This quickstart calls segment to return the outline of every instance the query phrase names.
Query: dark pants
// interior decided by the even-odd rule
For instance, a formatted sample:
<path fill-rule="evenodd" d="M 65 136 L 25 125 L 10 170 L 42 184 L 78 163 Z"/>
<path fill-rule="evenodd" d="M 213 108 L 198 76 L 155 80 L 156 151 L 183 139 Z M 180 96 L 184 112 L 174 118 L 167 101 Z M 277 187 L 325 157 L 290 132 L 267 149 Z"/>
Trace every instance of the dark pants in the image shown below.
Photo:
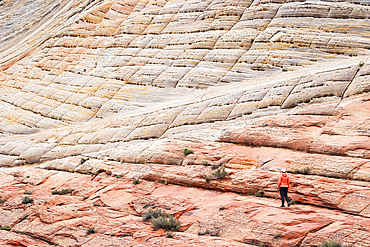
<path fill-rule="evenodd" d="M 287 193 L 288 193 L 288 187 L 280 187 L 279 190 L 280 188 L 280 192 L 282 203 L 283 206 L 284 204 L 284 199 L 286 199 L 287 203 L 290 203 Z"/>

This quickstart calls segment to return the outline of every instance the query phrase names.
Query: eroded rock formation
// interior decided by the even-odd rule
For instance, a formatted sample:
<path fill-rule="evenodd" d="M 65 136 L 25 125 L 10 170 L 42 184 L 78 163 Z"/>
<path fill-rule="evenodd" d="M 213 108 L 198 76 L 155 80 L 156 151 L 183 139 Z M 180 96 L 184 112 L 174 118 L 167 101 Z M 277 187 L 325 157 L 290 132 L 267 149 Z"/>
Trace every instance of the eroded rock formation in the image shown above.
<path fill-rule="evenodd" d="M 115 1 L 99 0 L 48 1 L 4 0 L 0 2 L 0 26 L 0 150 L 0 227 L 9 226 L 12 231 L 0 230 L 0 243 L 4 246 L 48 246 L 54 244 L 65 246 L 259 246 L 316 246 L 326 240 L 338 240 L 349 246 L 370 246 L 370 135 L 369 30 L 370 4 L 366 1 L 205 0 L 119 0 Z M 154 231 L 140 216 L 150 208 L 159 208 L 181 220 L 181 227 L 172 240 L 163 230 Z M 300 204 L 281 210 L 276 189 L 279 170 L 285 167 L 291 175 L 290 197 Z M 228 175 L 218 179 L 211 174 L 224 166 Z M 70 195 L 51 195 L 52 190 L 73 189 Z M 35 200 L 29 204 L 22 203 L 25 191 Z M 88 227 L 96 227 L 96 233 L 87 234 Z M 193 154 L 183 155 L 184 148 L 193 150 Z M 132 179 L 141 179 L 141 184 L 133 185 Z"/>

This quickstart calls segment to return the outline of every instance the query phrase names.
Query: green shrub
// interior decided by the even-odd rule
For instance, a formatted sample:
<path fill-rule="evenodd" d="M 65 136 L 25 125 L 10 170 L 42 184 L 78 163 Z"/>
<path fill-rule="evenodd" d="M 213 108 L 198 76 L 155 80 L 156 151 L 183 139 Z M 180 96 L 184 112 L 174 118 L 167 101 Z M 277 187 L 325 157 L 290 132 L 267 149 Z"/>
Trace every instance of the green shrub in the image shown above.
<path fill-rule="evenodd" d="M 205 175 L 203 175 L 207 183 L 209 183 L 211 180 L 211 176 L 209 175 L 203 174 Z"/>
<path fill-rule="evenodd" d="M 13 173 L 12 176 L 15 177 L 19 177 L 19 175 L 15 173 Z"/>
<path fill-rule="evenodd" d="M 262 197 L 264 194 L 264 190 L 261 190 L 261 189 L 255 193 L 255 196 L 258 197 Z"/>
<path fill-rule="evenodd" d="M 144 213 L 142 217 L 144 221 L 146 221 L 150 219 L 157 218 L 161 216 L 167 216 L 167 214 L 163 212 L 159 209 L 155 209 L 155 210 L 150 209 Z"/>
<path fill-rule="evenodd" d="M 195 152 L 193 150 L 185 148 L 183 152 L 185 156 L 190 155 L 188 154 L 192 154 Z"/>
<path fill-rule="evenodd" d="M 210 232 L 208 229 L 205 231 L 199 231 L 196 233 L 200 236 L 210 234 Z"/>
<path fill-rule="evenodd" d="M 279 238 L 282 234 L 280 231 L 279 233 L 275 234 L 274 237 L 275 239 Z"/>
<path fill-rule="evenodd" d="M 363 66 L 364 64 L 363 60 L 362 62 L 361 60 L 359 63 L 359 66 Z"/>
<path fill-rule="evenodd" d="M 341 243 L 334 241 L 333 241 L 329 240 L 331 241 L 326 241 L 320 244 L 318 247 L 342 247 Z"/>
<path fill-rule="evenodd" d="M 227 172 L 226 172 L 224 167 L 222 167 L 216 170 L 216 171 L 212 173 L 212 177 L 213 176 L 219 179 L 224 178 L 227 174 Z"/>
<path fill-rule="evenodd" d="M 27 190 L 23 192 L 25 193 L 23 194 L 31 195 L 32 193 L 33 192 Z"/>
<path fill-rule="evenodd" d="M 220 166 L 218 165 L 214 164 L 216 165 L 212 165 L 211 167 L 212 169 L 216 169 Z"/>
<path fill-rule="evenodd" d="M 0 204 L 2 204 L 6 202 L 5 200 L 1 199 L 0 200 Z"/>
<path fill-rule="evenodd" d="M 117 175 L 116 178 L 121 178 L 121 176 L 119 175 Z"/>
<path fill-rule="evenodd" d="M 24 204 L 28 204 L 33 202 L 35 200 L 27 196 L 26 196 L 22 199 L 22 203 Z"/>
<path fill-rule="evenodd" d="M 140 179 L 139 178 L 135 178 L 133 182 L 134 185 L 136 185 L 140 183 Z"/>
<path fill-rule="evenodd" d="M 145 203 L 143 207 L 145 209 L 151 206 L 151 204 L 149 203 Z"/>
<path fill-rule="evenodd" d="M 219 210 L 225 210 L 227 208 L 225 206 L 221 206 L 220 205 Z"/>
<path fill-rule="evenodd" d="M 294 205 L 299 203 L 294 199 L 293 199 L 292 200 L 291 199 L 289 203 L 291 204 L 289 205 Z"/>
<path fill-rule="evenodd" d="M 0 227 L 0 230 L 4 230 L 9 231 L 11 230 L 11 227 L 6 225 L 7 226 L 4 226 Z"/>
<path fill-rule="evenodd" d="M 167 232 L 166 234 L 166 238 L 173 238 L 175 234 L 172 232 Z"/>
<path fill-rule="evenodd" d="M 91 226 L 92 227 L 88 227 L 88 230 L 87 228 L 86 233 L 89 234 L 87 235 L 92 234 L 96 232 L 95 230 L 95 227 Z"/>
<path fill-rule="evenodd" d="M 201 163 L 203 164 L 201 165 L 206 166 L 210 166 L 209 162 L 205 161 Z"/>
<path fill-rule="evenodd" d="M 160 216 L 157 218 L 153 218 L 152 221 L 153 229 L 159 229 L 161 228 L 165 230 L 166 231 L 175 231 L 179 230 L 180 226 L 180 221 L 171 215 L 167 215 L 169 216 Z"/>
<path fill-rule="evenodd" d="M 56 190 L 52 191 L 52 194 L 54 195 L 58 194 L 56 195 L 63 195 L 71 193 L 75 190 L 71 189 L 63 189 L 61 190 Z"/>

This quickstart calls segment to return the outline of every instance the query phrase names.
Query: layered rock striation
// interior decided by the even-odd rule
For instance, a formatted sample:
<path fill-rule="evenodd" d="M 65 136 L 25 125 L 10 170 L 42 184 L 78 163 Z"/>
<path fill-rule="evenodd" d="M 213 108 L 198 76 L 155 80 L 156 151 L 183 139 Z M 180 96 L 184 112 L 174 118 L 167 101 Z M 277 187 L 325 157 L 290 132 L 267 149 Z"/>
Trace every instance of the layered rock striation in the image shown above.
<path fill-rule="evenodd" d="M 348 246 L 368 246 L 370 207 L 370 134 L 369 32 L 370 4 L 366 1 L 205 0 L 138 0 L 114 1 L 98 0 L 48 1 L 2 0 L 0 4 L 0 167 L 0 200 L 0 226 L 10 226 L 11 231 L 0 230 L 0 243 L 5 246 L 45 246 L 56 244 L 63 246 L 191 246 L 316 246 L 326 240 L 339 240 Z M 150 224 L 139 217 L 149 208 L 159 208 L 181 220 L 181 227 L 174 239 L 167 238 L 162 230 L 153 231 Z M 280 209 L 276 190 L 279 171 L 286 167 L 291 177 L 290 197 L 302 205 L 295 205 L 288 209 Z M 50 191 L 65 188 L 73 189 L 72 195 L 54 196 Z M 25 191 L 31 192 L 35 202 L 26 205 L 21 203 Z M 224 168 L 227 174 L 221 178 L 214 177 L 215 171 Z M 97 233 L 87 234 L 88 227 L 96 227 Z M 133 179 L 142 179 L 140 185 L 131 185 Z M 193 150 L 192 154 L 184 155 L 185 148 Z"/>

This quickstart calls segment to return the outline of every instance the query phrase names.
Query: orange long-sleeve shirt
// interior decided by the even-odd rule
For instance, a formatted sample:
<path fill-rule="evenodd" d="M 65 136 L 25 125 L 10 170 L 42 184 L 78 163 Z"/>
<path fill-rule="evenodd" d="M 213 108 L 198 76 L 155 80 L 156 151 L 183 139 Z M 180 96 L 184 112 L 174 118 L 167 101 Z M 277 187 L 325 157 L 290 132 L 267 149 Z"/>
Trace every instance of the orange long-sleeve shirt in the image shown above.
<path fill-rule="evenodd" d="M 281 187 L 288 187 L 289 189 L 289 176 L 288 178 L 287 174 L 283 173 L 279 178 L 278 183 L 278 190 Z"/>

